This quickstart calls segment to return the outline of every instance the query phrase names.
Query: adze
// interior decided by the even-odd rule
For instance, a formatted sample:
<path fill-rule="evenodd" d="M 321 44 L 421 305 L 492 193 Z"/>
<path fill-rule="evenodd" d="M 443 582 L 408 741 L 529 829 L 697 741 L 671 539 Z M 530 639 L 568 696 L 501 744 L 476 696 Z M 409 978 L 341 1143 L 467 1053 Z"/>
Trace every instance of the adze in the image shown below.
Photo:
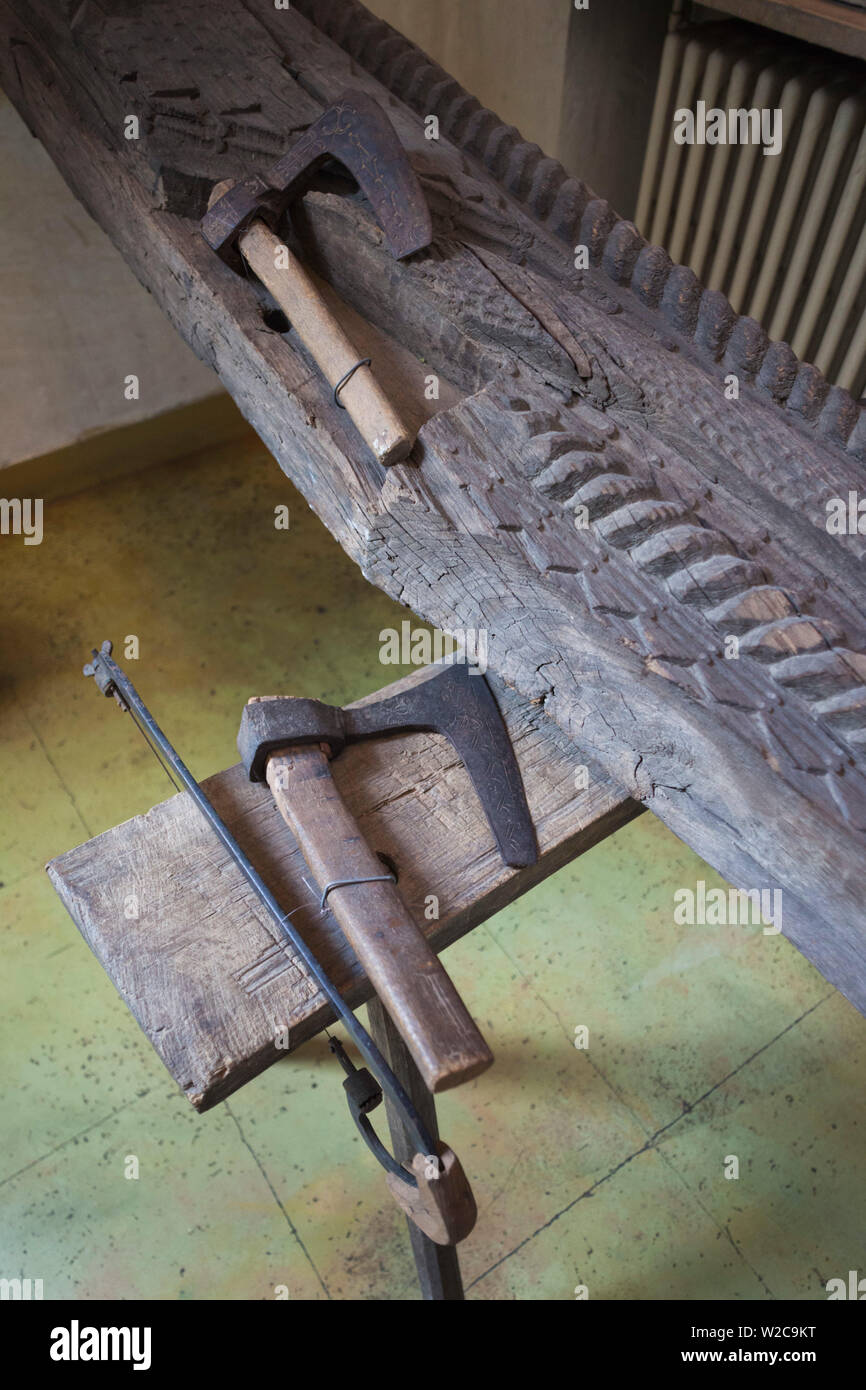
<path fill-rule="evenodd" d="M 367 849 L 371 862 L 356 861 L 363 840 L 332 784 L 324 750 L 335 757 L 348 742 L 388 733 L 422 730 L 444 733 L 464 760 L 505 863 L 517 868 L 537 861 L 537 845 L 516 760 L 499 710 L 482 674 L 462 664 L 441 666 L 437 674 L 402 694 L 347 711 L 312 700 L 281 698 L 251 700 L 245 709 L 238 741 L 251 780 L 267 779 L 285 816 L 287 793 L 297 773 L 320 784 L 307 789 L 327 803 L 336 797 L 341 831 L 350 835 L 340 842 L 350 860 L 338 859 L 339 874 L 352 870 L 350 878 L 331 879 L 327 845 L 320 859 L 319 821 L 300 843 L 312 869 L 316 865 L 323 909 L 333 894 L 380 893 L 394 878 Z M 389 1190 L 408 1217 L 436 1243 L 455 1245 L 473 1229 L 477 1208 L 457 1155 L 443 1142 L 435 1143 L 403 1087 L 291 921 L 292 912 L 285 913 L 111 655 L 111 642 L 105 642 L 83 669 L 103 693 L 129 713 L 175 783 L 187 789 L 281 935 L 289 941 L 372 1069 L 355 1067 L 336 1038 L 329 1042 L 347 1075 L 344 1085 L 350 1112 L 369 1148 L 386 1171 Z M 386 1003 L 400 1027 L 395 1008 L 406 1010 L 401 1030 L 416 1058 L 433 1058 L 434 1074 L 424 1076 L 429 1084 L 455 1085 L 484 1069 L 493 1060 L 437 958 L 430 952 L 433 972 L 445 982 L 435 996 L 446 1005 L 438 1024 L 434 1013 L 415 1018 L 416 993 L 411 986 Z M 380 960 L 386 995 L 407 967 L 422 971 L 421 1000 L 429 1002 L 422 982 L 430 963 L 417 954 L 416 936 L 429 949 L 397 896 L 400 911 L 374 929 L 348 912 L 360 960 Z M 383 1089 L 395 1107 L 416 1150 L 411 1162 L 401 1166 L 380 1142 L 367 1116 L 381 1102 Z M 425 1038 L 424 1028 L 431 1026 L 463 1049 L 457 1060 L 449 1054 L 437 1065 L 437 1039 Z M 292 823 L 302 829 L 297 807 L 291 807 Z"/>
<path fill-rule="evenodd" d="M 394 256 L 400 259 L 428 245 L 432 237 L 430 213 L 420 184 L 395 131 L 381 107 L 363 91 L 349 91 L 298 138 L 289 151 L 262 176 L 253 175 L 238 183 L 217 183 L 200 229 L 206 241 L 232 268 L 242 273 L 246 262 L 278 303 L 333 388 L 335 402 L 347 410 L 363 438 L 381 463 L 390 465 L 407 457 L 414 440 L 376 379 L 370 359 L 362 358 L 326 305 L 312 278 L 275 232 L 293 200 L 301 194 L 315 172 L 327 161 L 336 160 L 345 166 L 367 198 Z"/>

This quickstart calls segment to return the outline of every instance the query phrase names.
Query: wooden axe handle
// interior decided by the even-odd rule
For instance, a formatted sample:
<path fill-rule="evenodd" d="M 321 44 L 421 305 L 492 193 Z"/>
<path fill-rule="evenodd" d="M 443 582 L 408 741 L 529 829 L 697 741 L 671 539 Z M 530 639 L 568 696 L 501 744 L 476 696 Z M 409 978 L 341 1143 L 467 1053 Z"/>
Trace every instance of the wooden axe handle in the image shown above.
<path fill-rule="evenodd" d="M 239 250 L 254 272 L 286 314 L 296 332 L 319 366 L 331 386 L 335 387 L 362 356 L 329 310 L 314 282 L 291 251 L 262 221 L 257 219 L 238 237 Z M 341 388 L 339 398 L 365 441 L 380 462 L 388 466 L 406 458 L 413 445 L 413 438 L 377 381 L 369 364 L 357 368 Z"/>
<path fill-rule="evenodd" d="M 354 884 L 333 890 L 326 901 L 411 1053 L 430 1091 L 443 1091 L 477 1076 L 492 1063 L 492 1055 L 439 959 L 411 917 L 395 885 L 390 880 Z M 307 745 L 277 750 L 268 760 L 266 776 L 278 808 L 291 830 L 321 891 L 331 882 L 378 877 L 388 872 L 365 840 L 331 776 L 327 757 L 320 747 Z"/>

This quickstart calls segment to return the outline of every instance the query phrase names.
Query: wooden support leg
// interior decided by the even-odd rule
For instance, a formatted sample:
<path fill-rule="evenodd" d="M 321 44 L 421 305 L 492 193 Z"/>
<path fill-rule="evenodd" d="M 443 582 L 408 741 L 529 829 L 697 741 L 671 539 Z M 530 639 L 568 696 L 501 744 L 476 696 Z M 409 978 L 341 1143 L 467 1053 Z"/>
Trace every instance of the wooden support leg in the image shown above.
<path fill-rule="evenodd" d="M 434 1097 L 427 1088 L 404 1042 L 378 998 L 374 997 L 367 1004 L 369 1030 L 373 1039 L 406 1091 L 434 1139 L 439 1137 Z M 407 1221 L 408 1229 L 423 1299 L 430 1301 L 460 1301 L 464 1297 L 456 1247 L 438 1245 L 427 1237 L 414 1223 Z M 413 1148 L 406 1135 L 401 1119 L 386 1097 L 385 1104 L 394 1153 L 400 1162 L 409 1161 L 413 1156 Z"/>

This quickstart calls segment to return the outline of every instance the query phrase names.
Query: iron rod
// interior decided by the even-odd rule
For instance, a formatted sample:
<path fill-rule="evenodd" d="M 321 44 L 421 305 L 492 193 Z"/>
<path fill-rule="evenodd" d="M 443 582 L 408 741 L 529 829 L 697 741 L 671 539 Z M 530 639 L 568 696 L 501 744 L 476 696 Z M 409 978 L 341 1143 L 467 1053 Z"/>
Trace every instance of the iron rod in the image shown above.
<path fill-rule="evenodd" d="M 85 674 L 99 675 L 99 666 L 103 668 L 105 675 L 98 683 L 106 695 L 118 694 L 140 731 L 187 790 L 281 933 L 290 943 L 338 1015 L 384 1091 L 403 1114 L 419 1153 L 432 1156 L 436 1155 L 436 1146 L 410 1099 L 366 1030 L 348 1006 L 258 873 L 147 708 L 132 683 L 110 655 L 110 643 L 104 643 L 101 651 L 94 650 L 91 667 L 85 667 Z M 407 1171 L 406 1181 L 418 1185 Z"/>

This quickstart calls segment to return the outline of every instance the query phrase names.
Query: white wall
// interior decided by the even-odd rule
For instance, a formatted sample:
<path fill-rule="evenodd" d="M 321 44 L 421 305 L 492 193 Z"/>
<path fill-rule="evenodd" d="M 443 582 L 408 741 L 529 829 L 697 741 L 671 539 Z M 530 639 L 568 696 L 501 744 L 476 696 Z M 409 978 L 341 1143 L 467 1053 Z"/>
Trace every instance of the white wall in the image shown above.
<path fill-rule="evenodd" d="M 196 359 L 106 237 L 72 195 L 40 143 L 34 139 L 5 97 L 0 93 L 0 434 L 0 468 L 59 450 L 90 436 L 146 419 L 221 391 L 216 375 Z M 123 378 L 132 372 L 140 377 L 140 400 L 124 400 Z"/>
<path fill-rule="evenodd" d="M 570 0 L 364 0 L 367 8 L 399 30 L 436 60 L 474 96 L 550 154 L 557 155 L 571 7 Z"/>
<path fill-rule="evenodd" d="M 623 216 L 633 215 L 662 46 L 672 0 L 589 0 L 588 8 L 575 9 L 572 0 L 363 0 L 367 7 L 425 50 L 478 99 L 611 202 Z"/>

